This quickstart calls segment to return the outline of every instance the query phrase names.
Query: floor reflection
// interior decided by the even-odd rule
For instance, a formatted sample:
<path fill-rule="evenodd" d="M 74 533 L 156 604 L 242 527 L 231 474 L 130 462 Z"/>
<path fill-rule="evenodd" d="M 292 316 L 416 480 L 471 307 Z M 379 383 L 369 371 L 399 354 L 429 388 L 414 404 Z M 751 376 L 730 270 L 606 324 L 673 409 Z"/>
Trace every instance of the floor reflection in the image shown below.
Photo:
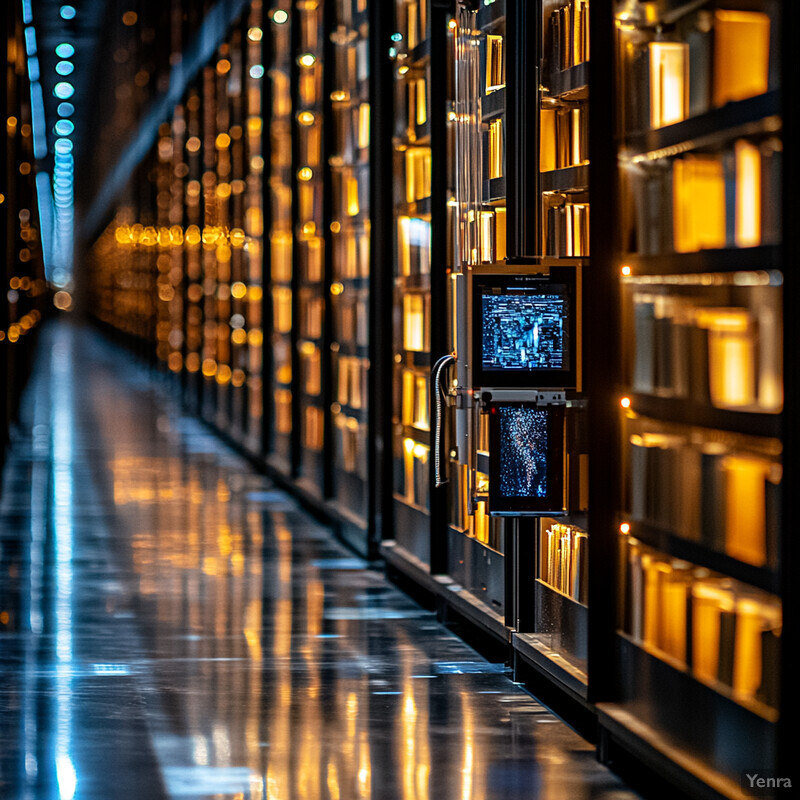
<path fill-rule="evenodd" d="M 488 664 L 375 572 L 347 552 L 289 499 L 158 394 L 149 375 L 89 332 L 58 325 L 47 330 L 6 473 L 0 519 L 0 798 L 33 798 L 239 798 L 243 800 L 460 799 L 624 800 L 633 796 L 594 760 L 594 750 L 512 683 L 502 666 Z"/>

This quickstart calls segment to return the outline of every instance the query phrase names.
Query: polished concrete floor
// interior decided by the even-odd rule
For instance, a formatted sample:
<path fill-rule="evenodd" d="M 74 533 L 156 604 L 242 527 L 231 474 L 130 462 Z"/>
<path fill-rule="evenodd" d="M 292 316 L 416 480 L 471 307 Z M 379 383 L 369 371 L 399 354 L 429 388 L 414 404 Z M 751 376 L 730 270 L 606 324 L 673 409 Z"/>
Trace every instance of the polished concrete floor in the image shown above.
<path fill-rule="evenodd" d="M 343 549 L 328 532 L 158 392 L 145 372 L 91 331 L 58 322 L 46 330 L 5 471 L 0 516 L 0 799 L 100 800 L 182 798 L 439 800 L 462 799 L 628 800 L 634 796 L 594 759 L 594 750 L 511 680 L 503 665 L 488 663 L 366 564 Z"/>

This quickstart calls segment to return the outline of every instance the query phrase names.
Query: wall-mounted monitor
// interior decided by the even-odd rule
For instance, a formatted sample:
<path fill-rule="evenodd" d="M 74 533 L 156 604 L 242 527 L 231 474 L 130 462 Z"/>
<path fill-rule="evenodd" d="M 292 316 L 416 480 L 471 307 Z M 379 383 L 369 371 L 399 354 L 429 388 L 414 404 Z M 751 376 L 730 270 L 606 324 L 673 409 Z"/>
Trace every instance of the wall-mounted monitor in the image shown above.
<path fill-rule="evenodd" d="M 575 389 L 577 369 L 577 336 L 576 274 L 574 267 L 552 268 L 548 274 L 520 275 L 473 275 L 473 385 L 479 387 L 548 388 Z"/>
<path fill-rule="evenodd" d="M 551 405 L 538 406 L 533 403 L 493 402 L 488 405 L 489 421 L 489 514 L 494 515 L 555 515 L 564 513 L 564 451 L 564 406 Z"/>

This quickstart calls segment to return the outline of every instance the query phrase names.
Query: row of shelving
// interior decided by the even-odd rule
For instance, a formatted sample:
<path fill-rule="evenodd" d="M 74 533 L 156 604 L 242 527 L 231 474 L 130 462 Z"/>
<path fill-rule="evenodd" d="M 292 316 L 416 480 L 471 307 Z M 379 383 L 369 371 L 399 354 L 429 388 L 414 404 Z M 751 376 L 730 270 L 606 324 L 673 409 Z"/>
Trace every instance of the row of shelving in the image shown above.
<path fill-rule="evenodd" d="M 0 480 L 11 425 L 16 418 L 31 365 L 33 343 L 46 313 L 51 295 L 44 270 L 42 225 L 37 200 L 34 148 L 34 133 L 31 122 L 31 88 L 23 27 L 15 22 L 18 14 L 8 6 L 0 12 L 0 30 L 7 47 L 2 69 L 3 90 L 0 100 L 4 123 L 3 128 L 4 154 L 0 162 L 0 250 L 3 266 L 0 272 L 0 387 Z M 51 297 L 60 308 L 70 308 L 72 300 L 69 292 L 61 291 Z M 15 626 L 19 623 L 6 612 L 0 622 L 0 632 L 7 625 Z"/>
<path fill-rule="evenodd" d="M 335 507 L 366 530 L 371 502 L 395 537 L 391 558 L 454 580 L 473 616 L 523 643 L 532 663 L 594 713 L 588 697 L 659 708 L 658 689 L 630 668 L 629 648 L 717 701 L 737 705 L 736 735 L 744 738 L 777 715 L 785 472 L 783 340 L 784 283 L 782 201 L 784 174 L 781 72 L 776 61 L 777 4 L 771 2 L 633 3 L 599 0 L 586 0 L 502 1 L 446 9 L 421 0 L 398 0 L 380 13 L 369 4 L 274 1 L 264 17 L 268 81 L 257 113 L 230 107 L 227 122 L 212 112 L 227 90 L 216 69 L 205 72 L 171 121 L 172 160 L 153 161 L 184 220 L 155 219 L 156 243 L 127 245 L 112 297 L 113 310 L 140 325 L 159 311 L 152 337 L 225 428 L 241 388 L 241 409 L 259 404 L 269 423 L 255 449 L 321 506 Z M 575 318 L 568 386 L 514 385 L 519 403 L 546 389 L 568 408 L 559 434 L 560 517 L 491 516 L 494 471 L 487 396 L 511 387 L 477 384 L 472 276 L 553 274 L 569 272 Z M 448 352 L 457 356 L 440 386 L 454 391 L 444 422 L 437 426 L 431 368 Z M 261 117 L 262 147 L 232 135 L 237 114 L 249 131 L 253 115 Z M 685 750 L 690 744 L 654 713 L 647 724 Z M 164 248 L 157 233 L 169 223 L 181 228 L 182 244 Z M 610 664 L 592 661 L 588 641 L 607 638 Z M 598 83 L 589 89 L 589 29 L 608 38 L 591 51 Z M 375 41 L 386 50 L 384 82 L 372 71 Z M 740 70 L 741 47 L 753 42 L 752 70 Z M 381 446 L 388 460 L 385 492 L 371 496 L 382 473 Z M 706 768 L 731 777 L 731 766 L 707 756 Z M 377 108 L 392 105 L 392 125 L 380 128 Z M 448 474 L 447 489 L 435 485 L 436 464 Z M 601 204 L 590 196 L 590 179 L 601 186 Z"/>

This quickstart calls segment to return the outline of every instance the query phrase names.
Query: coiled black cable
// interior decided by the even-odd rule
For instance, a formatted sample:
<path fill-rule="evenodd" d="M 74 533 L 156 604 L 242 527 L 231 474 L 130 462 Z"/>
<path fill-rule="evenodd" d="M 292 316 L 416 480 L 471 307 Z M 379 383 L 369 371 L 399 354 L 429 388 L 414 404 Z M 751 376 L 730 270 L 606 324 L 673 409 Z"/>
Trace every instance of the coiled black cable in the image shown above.
<path fill-rule="evenodd" d="M 434 456 L 435 486 L 439 487 L 447 483 L 447 478 L 443 476 L 441 461 L 441 448 L 442 450 L 444 405 L 446 397 L 446 387 L 442 386 L 441 379 L 442 374 L 446 367 L 457 362 L 453 354 L 448 354 L 438 359 L 432 370 L 432 388 L 434 403 L 434 415 L 435 419 L 434 436 Z"/>

